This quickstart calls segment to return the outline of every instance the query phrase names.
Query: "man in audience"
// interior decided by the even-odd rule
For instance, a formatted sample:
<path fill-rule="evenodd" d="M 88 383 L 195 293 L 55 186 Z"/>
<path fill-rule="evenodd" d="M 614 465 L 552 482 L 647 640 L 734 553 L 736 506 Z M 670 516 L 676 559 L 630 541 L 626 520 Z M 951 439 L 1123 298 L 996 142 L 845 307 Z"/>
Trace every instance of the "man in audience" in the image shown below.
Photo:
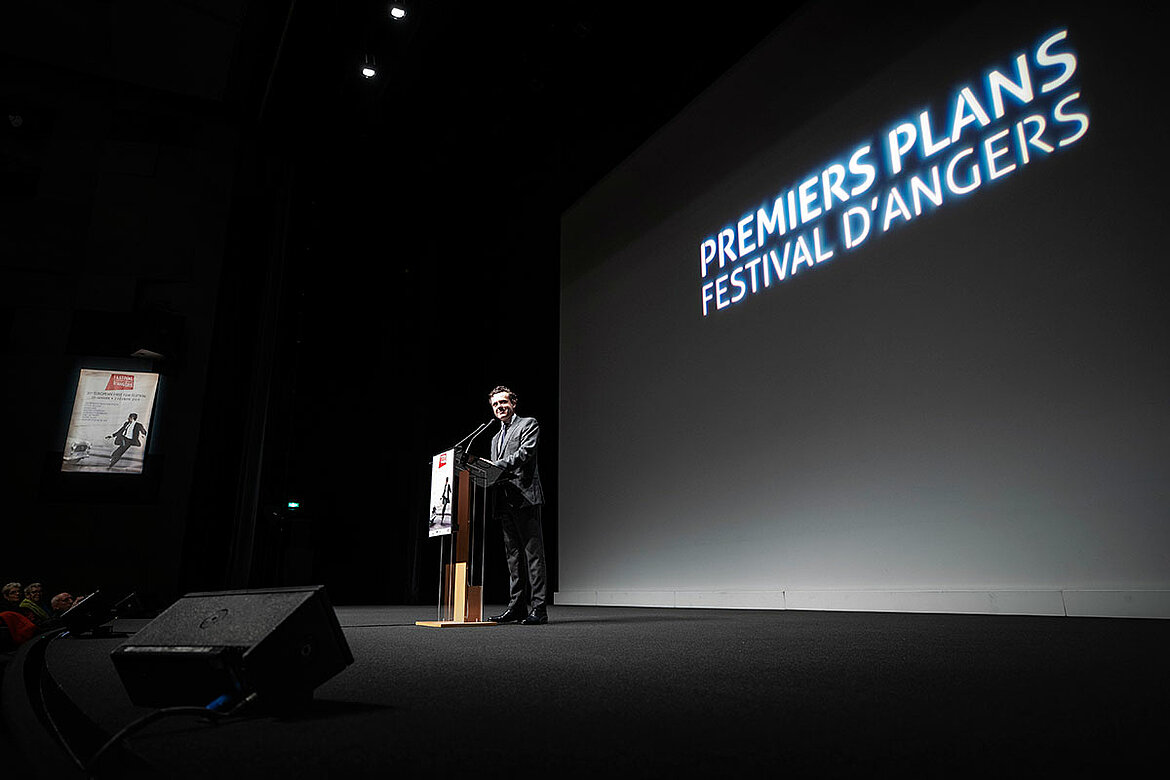
<path fill-rule="evenodd" d="M 59 617 L 73 605 L 74 599 L 68 592 L 63 592 L 54 596 L 50 602 L 51 612 L 51 616 L 55 618 Z"/>

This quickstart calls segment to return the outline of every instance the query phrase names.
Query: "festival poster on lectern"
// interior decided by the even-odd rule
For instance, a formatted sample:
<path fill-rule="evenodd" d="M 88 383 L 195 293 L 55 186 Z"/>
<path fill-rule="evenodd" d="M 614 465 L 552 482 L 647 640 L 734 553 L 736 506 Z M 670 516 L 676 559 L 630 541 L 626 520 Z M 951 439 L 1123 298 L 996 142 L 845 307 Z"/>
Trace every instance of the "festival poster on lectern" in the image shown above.
<path fill-rule="evenodd" d="M 142 473 L 159 377 L 157 373 L 81 369 L 63 453 L 62 471 L 105 473 Z"/>
<path fill-rule="evenodd" d="M 435 455 L 432 461 L 432 473 L 429 524 L 429 537 L 450 534 L 452 529 L 452 492 L 454 481 L 454 469 L 455 449 Z"/>

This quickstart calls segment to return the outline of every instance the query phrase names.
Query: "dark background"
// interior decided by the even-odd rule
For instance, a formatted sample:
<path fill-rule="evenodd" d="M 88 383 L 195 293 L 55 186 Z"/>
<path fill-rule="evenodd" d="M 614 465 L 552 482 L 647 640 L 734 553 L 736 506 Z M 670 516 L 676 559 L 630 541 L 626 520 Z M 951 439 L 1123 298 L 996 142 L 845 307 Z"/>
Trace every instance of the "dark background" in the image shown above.
<path fill-rule="evenodd" d="M 43 581 L 48 592 L 135 591 L 156 606 L 190 590 L 321 582 L 340 603 L 430 603 L 438 543 L 423 538 L 429 458 L 488 418 L 487 390 L 501 382 L 519 392 L 522 412 L 543 420 L 542 473 L 551 499 L 544 521 L 557 585 L 557 294 L 560 213 L 794 11 L 792 4 L 727 3 L 700 15 L 673 4 L 521 3 L 498 9 L 482 3 L 410 3 L 403 23 L 390 21 L 386 2 L 194 0 L 74 2 L 7 3 L 0 13 L 0 305 L 8 443 L 0 462 L 6 497 L 0 580 Z M 61 475 L 59 465 L 76 375 L 81 367 L 156 370 L 164 377 L 142 476 Z M 488 600 L 503 599 L 502 558 L 495 535 L 489 538 Z M 366 56 L 373 56 L 379 75 L 367 81 L 358 72 Z M 128 358 L 144 347 L 165 356 L 156 362 Z M 302 502 L 296 515 L 282 509 L 289 499 Z"/>

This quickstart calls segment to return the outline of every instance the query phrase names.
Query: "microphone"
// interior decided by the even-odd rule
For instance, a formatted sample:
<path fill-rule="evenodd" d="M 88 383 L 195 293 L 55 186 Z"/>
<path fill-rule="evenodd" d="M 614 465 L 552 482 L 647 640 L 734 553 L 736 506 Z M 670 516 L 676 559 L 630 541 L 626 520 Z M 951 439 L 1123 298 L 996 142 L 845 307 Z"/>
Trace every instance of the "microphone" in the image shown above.
<path fill-rule="evenodd" d="M 452 449 L 458 449 L 463 446 L 466 452 L 465 444 L 469 447 L 471 442 L 489 426 L 491 423 L 490 421 L 479 426 L 474 431 L 455 445 Z"/>
<path fill-rule="evenodd" d="M 470 448 L 471 445 L 478 436 L 491 425 L 492 421 L 486 422 L 488 423 L 483 423 L 477 431 L 472 435 L 465 448 L 465 451 Z"/>

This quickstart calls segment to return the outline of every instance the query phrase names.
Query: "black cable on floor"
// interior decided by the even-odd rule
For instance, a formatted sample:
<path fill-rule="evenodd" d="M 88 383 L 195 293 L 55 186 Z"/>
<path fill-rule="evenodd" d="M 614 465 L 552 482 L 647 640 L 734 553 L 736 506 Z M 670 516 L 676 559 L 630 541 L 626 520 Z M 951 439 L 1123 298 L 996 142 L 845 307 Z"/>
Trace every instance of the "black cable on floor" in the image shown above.
<path fill-rule="evenodd" d="M 114 734 L 96 751 L 83 768 L 87 775 L 92 778 L 99 762 L 106 753 L 132 734 L 161 719 L 181 715 L 191 715 L 204 718 L 215 724 L 237 713 L 257 698 L 255 692 L 244 698 L 227 712 L 223 712 L 216 708 L 227 699 L 222 697 L 206 707 L 190 706 L 180 706 L 158 709 L 131 722 Z"/>

